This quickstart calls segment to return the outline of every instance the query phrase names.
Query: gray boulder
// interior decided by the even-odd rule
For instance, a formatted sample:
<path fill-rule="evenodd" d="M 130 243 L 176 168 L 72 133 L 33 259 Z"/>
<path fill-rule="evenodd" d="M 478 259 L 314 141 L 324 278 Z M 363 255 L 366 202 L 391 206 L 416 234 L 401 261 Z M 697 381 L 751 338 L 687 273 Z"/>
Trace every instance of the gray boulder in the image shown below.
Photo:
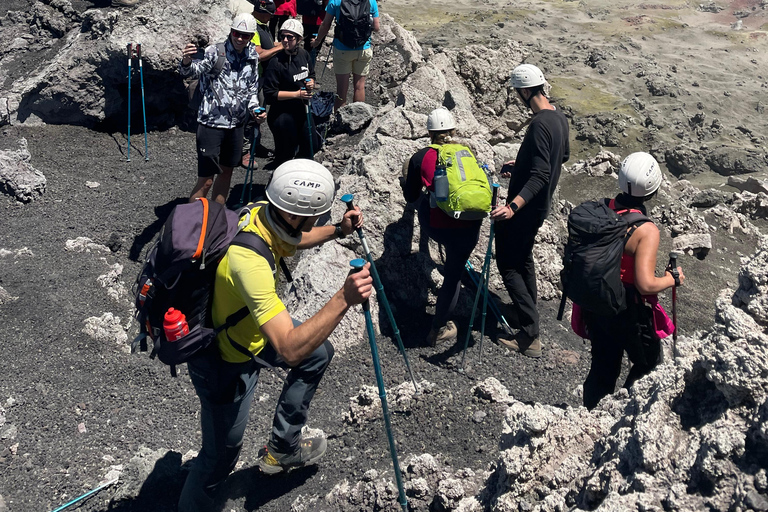
<path fill-rule="evenodd" d="M 371 121 L 375 113 L 375 108 L 367 103 L 359 102 L 356 102 L 343 106 L 338 112 L 338 123 L 341 130 L 348 133 L 355 133 L 366 127 Z"/>
<path fill-rule="evenodd" d="M 768 194 L 768 181 L 764 178 L 757 178 L 750 176 L 746 177 L 742 176 L 728 176 L 727 184 L 743 192 L 745 191 L 755 194 L 762 192 Z"/>
<path fill-rule="evenodd" d="M 19 150 L 11 151 L 0 151 L 0 190 L 15 197 L 19 202 L 29 202 L 45 193 L 47 181 L 45 176 L 39 171 L 30 165 L 31 156 L 27 148 L 27 140 L 23 138 L 18 141 Z"/>
<path fill-rule="evenodd" d="M 764 172 L 768 164 L 768 156 L 763 152 L 750 149 L 725 146 L 706 151 L 705 159 L 706 163 L 710 168 L 713 171 L 724 176 L 728 176 L 736 174 L 746 174 L 751 173 Z"/>
<path fill-rule="evenodd" d="M 223 3 L 212 0 L 157 0 L 139 3 L 136 8 L 129 11 L 110 9 L 92 9 L 84 12 L 81 19 L 68 15 L 72 6 L 66 0 L 46 6 L 38 2 L 31 15 L 13 18 L 17 23 L 0 28 L 1 32 L 24 29 L 28 33 L 38 33 L 41 29 L 57 38 L 56 45 L 59 49 L 51 60 L 47 60 L 28 73 L 18 74 L 2 96 L 7 103 L 12 122 L 25 123 L 43 122 L 92 125 L 118 115 L 125 115 L 127 60 L 126 47 L 129 42 L 142 42 L 147 110 L 152 112 L 155 120 L 172 122 L 176 112 L 184 109 L 188 100 L 184 84 L 176 69 L 183 46 L 191 40 L 219 41 L 225 39 L 232 16 Z M 13 65 L 14 53 L 0 57 L 0 70 Z M 134 74 L 138 70 L 134 59 Z"/>

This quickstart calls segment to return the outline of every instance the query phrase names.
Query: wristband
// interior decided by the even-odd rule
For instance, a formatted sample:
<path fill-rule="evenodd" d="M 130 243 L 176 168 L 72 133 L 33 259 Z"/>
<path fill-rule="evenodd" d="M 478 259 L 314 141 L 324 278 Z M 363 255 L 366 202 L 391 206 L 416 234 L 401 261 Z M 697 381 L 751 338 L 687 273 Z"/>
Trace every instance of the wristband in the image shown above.
<path fill-rule="evenodd" d="M 346 237 L 347 236 L 343 231 L 341 227 L 341 223 L 337 223 L 339 224 L 335 224 L 335 236 L 340 239 L 342 239 Z"/>
<path fill-rule="evenodd" d="M 508 205 L 512 212 L 515 213 L 518 211 L 519 207 L 516 203 L 512 202 Z"/>

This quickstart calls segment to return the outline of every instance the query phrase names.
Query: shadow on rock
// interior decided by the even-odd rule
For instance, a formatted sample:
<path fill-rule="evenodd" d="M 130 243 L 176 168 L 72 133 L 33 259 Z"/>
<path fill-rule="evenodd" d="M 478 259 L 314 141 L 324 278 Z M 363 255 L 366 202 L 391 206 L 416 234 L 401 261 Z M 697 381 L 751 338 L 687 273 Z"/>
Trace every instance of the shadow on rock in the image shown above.
<path fill-rule="evenodd" d="M 143 250 L 150 241 L 158 234 L 174 207 L 187 202 L 188 198 L 178 198 L 154 208 L 157 219 L 142 230 L 142 232 L 135 237 L 129 252 L 129 259 L 140 263 Z"/>
<path fill-rule="evenodd" d="M 215 510 L 222 510 L 225 505 L 225 500 L 233 500 L 241 497 L 245 497 L 244 511 L 255 511 L 286 494 L 300 492 L 300 487 L 318 472 L 318 466 L 315 465 L 292 471 L 286 475 L 266 476 L 256 467 L 249 467 L 231 474 L 226 481 L 217 500 Z"/>
<path fill-rule="evenodd" d="M 180 453 L 173 451 L 168 451 L 161 458 L 157 459 L 152 469 L 143 481 L 141 481 L 141 464 L 129 465 L 127 471 L 121 475 L 119 487 L 115 496 L 105 510 L 124 512 L 167 511 L 175 511 L 179 497 L 186 475 L 182 470 L 182 457 Z M 138 492 L 134 489 L 140 486 Z"/>

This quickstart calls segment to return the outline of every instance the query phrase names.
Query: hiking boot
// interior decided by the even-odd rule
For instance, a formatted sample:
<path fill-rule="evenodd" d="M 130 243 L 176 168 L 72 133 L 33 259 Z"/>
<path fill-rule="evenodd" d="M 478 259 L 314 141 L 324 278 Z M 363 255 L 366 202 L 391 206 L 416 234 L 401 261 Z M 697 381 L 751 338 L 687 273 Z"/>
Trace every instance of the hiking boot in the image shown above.
<path fill-rule="evenodd" d="M 319 437 L 310 437 L 301 439 L 299 446 L 293 453 L 285 454 L 277 452 L 269 443 L 259 451 L 259 460 L 258 464 L 262 472 L 269 475 L 272 475 L 302 467 L 312 464 L 320 458 L 325 452 L 327 448 L 327 442 L 325 438 Z"/>
<path fill-rule="evenodd" d="M 130 7 L 130 8 L 134 7 L 138 4 L 139 0 L 112 0 L 111 5 L 113 7 Z"/>
<path fill-rule="evenodd" d="M 274 157 L 274 153 L 270 150 L 262 146 L 257 146 L 254 152 L 254 158 L 262 158 L 266 159 Z M 249 166 L 250 160 L 250 150 L 242 156 L 241 165 L 246 168 Z M 256 167 L 258 163 L 254 162 L 254 167 Z"/>
<path fill-rule="evenodd" d="M 453 321 L 448 321 L 446 325 L 437 330 L 433 327 L 428 334 L 426 342 L 428 346 L 434 347 L 437 345 L 456 338 L 459 331 Z"/>
<path fill-rule="evenodd" d="M 542 356 L 542 346 L 539 337 L 531 338 L 523 333 L 519 333 L 516 338 L 511 339 L 499 338 L 498 341 L 505 346 L 526 356 L 534 358 L 538 358 Z"/>

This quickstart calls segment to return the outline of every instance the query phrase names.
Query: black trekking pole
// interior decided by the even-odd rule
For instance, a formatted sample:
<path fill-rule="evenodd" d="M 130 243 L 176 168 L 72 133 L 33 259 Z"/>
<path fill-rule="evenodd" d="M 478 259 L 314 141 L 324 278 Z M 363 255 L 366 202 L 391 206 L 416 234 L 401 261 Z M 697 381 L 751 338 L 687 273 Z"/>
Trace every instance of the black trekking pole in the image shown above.
<path fill-rule="evenodd" d="M 490 297 L 489 300 L 489 305 L 492 312 L 506 334 L 511 335 L 513 334 L 513 330 L 502 313 L 497 301 Z M 475 287 L 479 287 L 482 284 L 471 262 L 468 259 L 465 265 L 465 269 Z"/>
<path fill-rule="evenodd" d="M 329 60 L 330 58 L 331 51 L 333 44 L 330 44 L 329 46 L 327 55 L 321 76 L 321 82 L 323 79 L 324 75 L 326 68 L 327 70 Z"/>
<path fill-rule="evenodd" d="M 362 228 L 357 228 L 356 231 L 359 237 L 368 261 L 371 265 L 371 271 L 380 304 L 384 307 L 388 320 L 392 329 L 400 351 L 402 353 L 407 370 L 414 386 L 414 393 L 418 395 L 420 392 L 411 368 L 403 342 L 388 301 L 379 275 L 364 233 Z M 354 210 L 353 198 L 353 194 L 346 194 L 341 197 L 341 201 L 347 205 L 347 210 Z"/>
<path fill-rule="evenodd" d="M 252 189 L 255 153 L 257 134 L 260 126 L 255 121 L 249 155 L 249 162 L 247 166 L 239 203 L 238 207 L 241 207 L 251 202 L 252 198 Z M 254 114 L 257 116 L 261 114 L 265 111 L 264 107 L 258 107 L 254 109 Z M 248 191 L 248 198 L 247 203 L 245 200 L 246 187 Z"/>
<path fill-rule="evenodd" d="M 481 292 L 484 296 L 482 317 L 481 333 L 479 349 L 480 349 L 479 360 L 481 360 L 484 333 L 488 292 L 488 284 L 490 272 L 490 263 L 492 252 L 494 233 L 494 228 L 495 222 L 491 220 L 488 245 L 481 273 L 480 284 L 477 290 L 474 301 L 469 324 L 462 355 L 459 371 L 463 371 L 466 354 L 477 308 Z M 492 199 L 492 211 L 495 207 L 499 188 L 499 184 L 494 183 L 492 187 L 493 188 Z"/>
<path fill-rule="evenodd" d="M 311 98 L 304 102 L 306 115 L 307 119 L 307 127 L 309 143 L 310 155 L 311 159 L 314 159 L 313 138 L 313 133 L 310 104 L 311 106 Z M 306 85 L 310 79 L 307 78 L 301 88 L 301 89 L 306 91 L 307 89 Z"/>
<path fill-rule="evenodd" d="M 144 152 L 145 161 L 149 161 L 148 152 L 147 125 L 146 118 L 145 101 L 145 97 L 143 75 L 143 68 L 141 50 L 141 44 L 137 42 L 137 54 L 140 72 L 140 82 L 141 90 L 142 106 L 144 129 L 145 153 Z"/>
<path fill-rule="evenodd" d="M 128 108 L 127 147 L 127 162 L 130 162 L 130 142 L 131 126 L 130 128 L 131 120 L 131 76 L 132 68 L 131 70 L 133 47 L 132 43 L 127 43 L 128 63 L 128 96 L 127 100 Z"/>
<path fill-rule="evenodd" d="M 672 289 L 672 312 L 674 328 L 673 335 L 673 350 L 676 350 L 676 345 L 678 333 L 678 327 L 676 306 L 677 298 L 677 288 L 680 284 L 679 274 L 677 260 L 679 254 L 675 252 L 670 252 L 669 257 L 669 267 L 675 283 Z"/>
<path fill-rule="evenodd" d="M 389 446 L 394 469 L 396 484 L 398 489 L 399 503 L 401 505 L 403 512 L 407 512 L 407 500 L 405 494 L 395 443 L 392 433 L 386 397 L 386 392 L 381 369 L 373 324 L 370 312 L 370 307 L 369 300 L 365 300 L 362 304 L 372 357 L 382 409 Z M 350 261 L 350 264 L 353 268 L 352 272 L 359 272 L 365 266 L 365 260 L 359 258 Z M 373 269 L 373 263 L 370 268 Z"/>

